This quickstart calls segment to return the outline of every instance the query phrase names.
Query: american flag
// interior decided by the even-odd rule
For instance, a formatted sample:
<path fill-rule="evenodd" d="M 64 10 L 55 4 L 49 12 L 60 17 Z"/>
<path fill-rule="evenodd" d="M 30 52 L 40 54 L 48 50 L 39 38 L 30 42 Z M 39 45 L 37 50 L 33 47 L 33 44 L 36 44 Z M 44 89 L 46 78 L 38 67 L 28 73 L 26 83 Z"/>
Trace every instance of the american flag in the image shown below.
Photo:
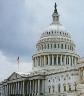
<path fill-rule="evenodd" d="M 19 57 L 18 55 L 17 62 L 19 65 Z"/>

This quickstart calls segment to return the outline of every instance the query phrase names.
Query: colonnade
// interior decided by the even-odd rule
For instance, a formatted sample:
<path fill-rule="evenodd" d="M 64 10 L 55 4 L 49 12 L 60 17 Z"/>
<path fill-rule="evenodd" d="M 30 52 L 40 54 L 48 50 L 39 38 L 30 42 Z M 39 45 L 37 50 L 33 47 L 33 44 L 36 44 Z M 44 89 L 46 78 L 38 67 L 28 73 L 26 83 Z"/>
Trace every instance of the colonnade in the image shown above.
<path fill-rule="evenodd" d="M 51 64 L 52 66 L 57 65 L 62 65 L 60 66 L 65 65 L 66 66 L 67 65 L 72 66 L 76 65 L 77 61 L 77 57 L 68 55 L 43 55 L 39 56 L 33 57 L 33 67 L 42 66 L 40 67 L 48 65 L 50 66 Z"/>
<path fill-rule="evenodd" d="M 42 80 L 38 79 L 34 80 L 35 79 L 32 80 L 20 81 L 9 83 L 8 84 L 3 86 L 4 90 L 4 96 L 29 96 L 40 95 L 41 92 L 42 94 Z"/>
<path fill-rule="evenodd" d="M 70 44 L 60 43 L 49 43 L 47 44 L 41 44 L 37 46 L 37 51 L 46 50 L 50 49 L 51 50 L 58 50 L 59 49 L 71 51 L 75 51 L 75 47 L 69 43 Z"/>

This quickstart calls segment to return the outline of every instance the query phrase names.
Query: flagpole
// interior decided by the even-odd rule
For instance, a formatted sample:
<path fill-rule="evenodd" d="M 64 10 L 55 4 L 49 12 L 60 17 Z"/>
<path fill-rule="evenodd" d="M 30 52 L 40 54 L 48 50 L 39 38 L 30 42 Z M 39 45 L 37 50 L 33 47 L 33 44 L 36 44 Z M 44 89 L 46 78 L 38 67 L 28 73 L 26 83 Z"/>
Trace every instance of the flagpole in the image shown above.
<path fill-rule="evenodd" d="M 18 74 L 19 72 L 19 63 L 18 65 Z"/>
<path fill-rule="evenodd" d="M 18 74 L 19 72 L 19 55 L 17 59 L 17 62 L 18 66 L 17 64 L 18 69 L 17 67 Z"/>

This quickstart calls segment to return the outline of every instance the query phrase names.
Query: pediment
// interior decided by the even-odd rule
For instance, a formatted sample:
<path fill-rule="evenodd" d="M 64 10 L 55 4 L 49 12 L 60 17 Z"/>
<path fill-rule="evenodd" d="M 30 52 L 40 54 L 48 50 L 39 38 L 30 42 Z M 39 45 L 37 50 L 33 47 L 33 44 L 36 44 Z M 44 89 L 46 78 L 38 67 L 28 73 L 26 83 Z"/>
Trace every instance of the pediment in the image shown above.
<path fill-rule="evenodd" d="M 23 77 L 17 73 L 16 74 L 15 72 L 11 74 L 8 79 L 9 81 L 19 79 Z"/>

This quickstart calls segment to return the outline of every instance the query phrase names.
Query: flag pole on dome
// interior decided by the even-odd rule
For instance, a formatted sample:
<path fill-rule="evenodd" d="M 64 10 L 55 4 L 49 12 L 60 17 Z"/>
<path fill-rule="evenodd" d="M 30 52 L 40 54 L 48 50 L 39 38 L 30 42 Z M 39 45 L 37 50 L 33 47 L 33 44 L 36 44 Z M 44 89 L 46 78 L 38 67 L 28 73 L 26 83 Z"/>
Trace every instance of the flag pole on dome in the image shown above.
<path fill-rule="evenodd" d="M 17 59 L 18 69 L 18 73 L 19 71 L 19 62 L 20 64 L 19 59 L 19 55 Z"/>

